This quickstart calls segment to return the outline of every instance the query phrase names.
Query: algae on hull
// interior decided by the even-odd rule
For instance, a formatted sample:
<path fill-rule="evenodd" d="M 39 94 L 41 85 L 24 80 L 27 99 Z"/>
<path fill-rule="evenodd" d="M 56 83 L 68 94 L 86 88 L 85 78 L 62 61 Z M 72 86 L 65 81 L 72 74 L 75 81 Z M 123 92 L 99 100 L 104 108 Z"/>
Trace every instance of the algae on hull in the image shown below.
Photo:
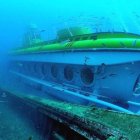
<path fill-rule="evenodd" d="M 42 112 L 47 115 L 50 109 L 52 111 L 51 113 L 53 114 L 53 111 L 61 114 L 60 118 L 60 120 L 62 116 L 69 117 L 71 117 L 71 120 L 78 125 L 91 131 L 90 133 L 98 133 L 98 135 L 102 135 L 106 139 L 126 139 L 131 140 L 135 139 L 136 140 L 140 139 L 140 117 L 139 115 L 129 114 L 112 111 L 107 110 L 89 106 L 84 106 L 73 104 L 47 99 L 42 98 L 25 94 L 17 94 L 16 92 L 16 95 L 9 93 L 10 94 L 19 98 L 25 100 L 25 102 L 39 106 L 42 108 Z"/>

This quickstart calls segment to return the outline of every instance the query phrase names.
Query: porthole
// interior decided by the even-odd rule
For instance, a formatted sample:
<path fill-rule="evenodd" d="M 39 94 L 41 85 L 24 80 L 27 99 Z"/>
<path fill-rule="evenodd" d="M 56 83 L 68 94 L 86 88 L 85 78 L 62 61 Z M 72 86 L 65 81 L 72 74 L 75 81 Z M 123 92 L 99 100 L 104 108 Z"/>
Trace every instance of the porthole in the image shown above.
<path fill-rule="evenodd" d="M 66 66 L 64 69 L 64 76 L 66 80 L 71 81 L 72 80 L 74 75 L 73 70 L 73 68 L 69 66 Z"/>
<path fill-rule="evenodd" d="M 48 68 L 47 64 L 42 64 L 42 68 L 41 73 L 44 75 L 48 74 L 47 73 L 47 66 Z"/>
<path fill-rule="evenodd" d="M 51 73 L 54 78 L 56 78 L 58 74 L 58 69 L 56 65 L 52 65 L 51 68 Z"/>
<path fill-rule="evenodd" d="M 88 85 L 92 84 L 92 83 L 94 79 L 94 74 L 92 70 L 93 69 L 87 68 L 83 68 L 81 71 L 81 78 L 82 82 L 86 85 Z"/>
<path fill-rule="evenodd" d="M 35 72 L 35 63 L 30 63 L 28 64 L 29 66 L 30 71 L 33 75 Z"/>
<path fill-rule="evenodd" d="M 40 63 L 35 63 L 34 66 L 34 72 L 37 76 L 42 75 L 42 68 Z"/>
<path fill-rule="evenodd" d="M 21 62 L 17 62 L 17 64 L 15 66 L 15 70 L 19 71 L 17 72 L 22 72 L 23 68 L 23 63 Z"/>
<path fill-rule="evenodd" d="M 88 36 L 84 36 L 83 38 L 82 36 L 82 40 L 87 40 L 88 38 Z"/>
<path fill-rule="evenodd" d="M 97 40 L 97 36 L 96 35 L 92 35 L 90 38 L 94 40 Z"/>
<path fill-rule="evenodd" d="M 24 70 L 25 72 L 29 72 L 29 65 L 30 64 L 26 63 L 24 65 Z"/>
<path fill-rule="evenodd" d="M 79 41 L 81 38 L 82 37 L 77 37 L 73 40 L 75 41 Z"/>
<path fill-rule="evenodd" d="M 38 63 L 34 63 L 34 67 L 33 65 L 34 69 L 34 73 L 37 74 L 38 73 L 38 69 L 39 65 Z"/>

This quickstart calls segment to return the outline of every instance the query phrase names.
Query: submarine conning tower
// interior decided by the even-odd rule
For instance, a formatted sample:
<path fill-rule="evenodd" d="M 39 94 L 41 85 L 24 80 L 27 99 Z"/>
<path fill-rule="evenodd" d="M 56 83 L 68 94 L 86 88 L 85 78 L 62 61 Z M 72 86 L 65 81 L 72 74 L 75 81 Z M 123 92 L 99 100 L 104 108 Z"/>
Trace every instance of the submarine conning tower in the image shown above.
<path fill-rule="evenodd" d="M 56 35 L 56 38 L 52 40 L 43 41 L 41 37 L 41 30 L 40 32 L 36 25 L 32 24 L 27 28 L 27 30 L 24 35 L 23 40 L 22 48 L 36 47 L 38 45 L 50 44 L 55 43 L 66 41 L 70 41 L 77 36 L 80 37 L 80 36 L 92 34 L 92 30 L 88 29 L 90 28 L 76 27 L 72 27 L 59 30 Z"/>
<path fill-rule="evenodd" d="M 58 39 L 59 41 L 63 41 L 66 40 L 71 39 L 71 37 L 83 35 L 92 34 L 92 30 L 88 29 L 90 28 L 76 27 L 69 27 L 71 28 L 66 28 L 58 31 L 57 34 Z"/>

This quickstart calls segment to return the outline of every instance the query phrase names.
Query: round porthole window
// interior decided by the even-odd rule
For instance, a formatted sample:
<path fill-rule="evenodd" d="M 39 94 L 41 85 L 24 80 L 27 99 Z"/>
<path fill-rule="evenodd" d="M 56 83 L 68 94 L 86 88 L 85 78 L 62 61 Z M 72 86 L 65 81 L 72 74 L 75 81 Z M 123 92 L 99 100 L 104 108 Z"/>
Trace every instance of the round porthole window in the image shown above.
<path fill-rule="evenodd" d="M 33 68 L 34 66 L 34 73 L 36 73 L 37 75 L 38 71 L 39 64 L 35 63 L 34 64 Z"/>
<path fill-rule="evenodd" d="M 44 75 L 48 74 L 47 73 L 47 64 L 42 64 L 42 68 L 41 73 Z"/>
<path fill-rule="evenodd" d="M 58 74 L 58 69 L 56 65 L 52 65 L 51 68 L 51 73 L 54 78 L 56 78 Z"/>
<path fill-rule="evenodd" d="M 29 65 L 30 70 L 34 75 L 35 71 L 35 63 L 32 63 L 30 64 Z"/>
<path fill-rule="evenodd" d="M 38 75 L 38 76 L 42 75 L 42 69 L 41 65 L 42 67 L 41 63 L 35 63 L 34 66 L 34 73 Z"/>
<path fill-rule="evenodd" d="M 68 66 L 64 68 L 64 76 L 66 80 L 71 81 L 72 80 L 74 75 L 73 70 L 73 68 Z"/>
<path fill-rule="evenodd" d="M 24 71 L 27 72 L 31 72 L 30 67 L 29 69 L 29 64 L 27 63 L 25 63 L 24 67 Z"/>
<path fill-rule="evenodd" d="M 93 69 L 87 68 L 83 68 L 81 71 L 81 78 L 82 82 L 86 85 L 88 85 L 92 84 L 92 83 L 94 79 L 94 74 L 92 70 Z"/>

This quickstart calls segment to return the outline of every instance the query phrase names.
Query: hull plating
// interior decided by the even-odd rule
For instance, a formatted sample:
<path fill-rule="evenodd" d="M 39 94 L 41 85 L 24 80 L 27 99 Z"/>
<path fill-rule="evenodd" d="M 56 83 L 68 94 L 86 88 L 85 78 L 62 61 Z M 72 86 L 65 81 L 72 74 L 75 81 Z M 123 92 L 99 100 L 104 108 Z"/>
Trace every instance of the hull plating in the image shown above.
<path fill-rule="evenodd" d="M 25 87 L 30 85 L 33 88 L 44 94 L 46 97 L 50 96 L 53 98 L 69 102 L 80 104 L 91 105 L 95 105 L 107 108 L 125 112 L 130 113 L 139 113 L 140 105 L 140 98 L 139 83 L 140 77 L 139 79 L 140 58 L 139 51 L 121 50 L 98 50 L 82 51 L 70 51 L 66 52 L 62 51 L 38 53 L 26 54 L 25 55 L 13 56 L 10 63 L 10 72 L 15 78 L 19 76 L 22 80 L 22 83 L 27 83 Z"/>

